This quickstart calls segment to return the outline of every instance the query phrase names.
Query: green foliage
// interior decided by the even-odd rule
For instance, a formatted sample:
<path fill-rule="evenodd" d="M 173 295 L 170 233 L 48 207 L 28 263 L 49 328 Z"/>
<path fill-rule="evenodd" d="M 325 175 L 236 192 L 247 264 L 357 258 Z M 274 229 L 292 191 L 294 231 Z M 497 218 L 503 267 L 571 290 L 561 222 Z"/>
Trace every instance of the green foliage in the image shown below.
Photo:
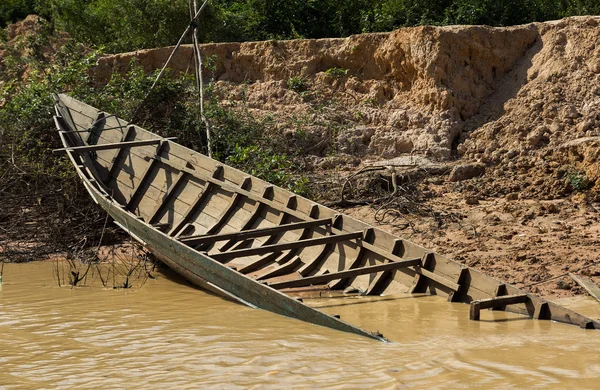
<path fill-rule="evenodd" d="M 43 7 L 37 8 L 44 13 L 51 16 L 56 26 L 66 31 L 74 38 L 87 44 L 96 45 L 104 45 L 108 51 L 115 52 L 170 45 L 174 44 L 189 23 L 189 14 L 187 1 L 178 0 L 174 1 L 160 0 L 48 0 Z"/>
<path fill-rule="evenodd" d="M 568 180 L 569 185 L 574 192 L 582 192 L 589 188 L 590 183 L 587 176 L 584 172 L 574 169 L 570 169 L 566 174 L 567 182 Z"/>
<path fill-rule="evenodd" d="M 600 3 L 596 0 L 351 0 L 342 2 L 331 0 L 212 0 L 199 19 L 201 41 L 242 41 L 278 39 L 340 37 L 363 32 L 388 31 L 400 27 L 421 25 L 480 24 L 503 26 L 556 19 L 567 16 L 600 13 Z M 0 5 L 0 26 L 21 18 L 34 11 L 43 16 L 81 42 L 97 46 L 102 45 L 110 52 L 126 51 L 174 44 L 189 23 L 188 0 L 4 0 Z"/>
<path fill-rule="evenodd" d="M 308 191 L 308 180 L 304 177 L 294 178 L 291 173 L 293 165 L 293 161 L 285 154 L 279 154 L 272 148 L 268 148 L 264 149 L 257 145 L 252 145 L 243 147 L 236 145 L 232 154 L 225 160 L 229 164 L 235 166 L 246 172 L 276 185 L 281 186 L 301 195 L 307 195 Z"/>
<path fill-rule="evenodd" d="M 292 156 L 300 150 L 290 145 L 270 117 L 257 118 L 248 111 L 246 104 L 242 102 L 239 106 L 227 106 L 220 103 L 217 98 L 220 93 L 212 83 L 208 88 L 207 94 L 209 98 L 205 108 L 205 114 L 211 126 L 213 158 L 217 159 L 269 182 L 288 189 L 302 195 L 308 195 L 307 179 L 302 177 L 295 178 L 293 174 L 295 170 Z"/>
<path fill-rule="evenodd" d="M 289 78 L 287 82 L 287 88 L 296 92 L 303 92 L 307 90 L 307 85 L 305 79 L 304 79 L 300 76 L 294 76 L 290 78 Z"/>
<path fill-rule="evenodd" d="M 346 76 L 350 70 L 343 68 L 333 67 L 335 68 L 330 68 L 325 71 L 326 74 L 332 76 L 336 78 L 340 78 Z"/>
<path fill-rule="evenodd" d="M 0 28 L 4 28 L 7 24 L 16 22 L 17 21 L 23 19 L 28 15 L 34 13 L 36 0 L 3 0 L 0 3 Z"/>

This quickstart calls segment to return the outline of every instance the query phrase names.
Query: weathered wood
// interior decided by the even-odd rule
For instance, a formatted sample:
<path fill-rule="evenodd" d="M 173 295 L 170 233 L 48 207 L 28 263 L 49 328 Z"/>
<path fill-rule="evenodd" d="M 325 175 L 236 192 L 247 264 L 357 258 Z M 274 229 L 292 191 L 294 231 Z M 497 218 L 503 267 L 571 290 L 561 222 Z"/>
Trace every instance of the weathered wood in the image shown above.
<path fill-rule="evenodd" d="M 211 195 L 212 187 L 212 183 L 207 180 L 202 193 L 198 195 L 195 201 L 189 207 L 184 213 L 182 219 L 167 233 L 171 236 L 176 236 L 188 222 L 193 214 L 194 214 L 203 202 Z M 220 175 L 223 169 L 222 165 L 217 165 L 214 170 L 212 174 L 213 177 Z"/>
<path fill-rule="evenodd" d="M 84 146 L 78 146 L 62 148 L 53 150 L 53 154 L 62 153 L 67 151 L 77 153 L 89 152 L 93 151 L 115 149 L 137 147 L 155 145 L 165 141 L 173 141 L 177 139 L 176 137 L 170 137 L 166 138 L 162 138 L 145 140 L 135 141 L 131 141 L 116 143 L 94 145 Z"/>
<path fill-rule="evenodd" d="M 232 251 L 247 248 L 252 245 L 253 238 L 251 239 L 243 240 L 236 243 L 227 250 Z M 269 245 L 275 243 L 280 236 L 279 234 L 272 234 L 259 246 Z M 282 211 L 280 217 L 275 226 L 276 227 L 286 224 L 289 215 L 283 212 Z M 288 260 L 293 256 L 289 250 L 287 253 L 282 256 L 277 258 L 277 262 L 282 263 Z M 302 234 L 300 238 L 303 238 Z M 230 241 L 235 241 L 234 239 Z"/>
<path fill-rule="evenodd" d="M 207 235 L 214 235 L 214 233 L 218 231 L 231 215 L 240 202 L 244 196 L 237 192 L 235 192 L 232 196 L 231 201 L 227 207 L 217 218 L 217 219 L 211 227 L 209 227 L 205 233 Z M 249 177 L 245 177 L 240 185 L 240 189 L 242 190 L 246 189 L 251 183 L 251 177 L 247 176 Z"/>
<path fill-rule="evenodd" d="M 155 208 L 150 214 L 149 219 L 149 223 L 154 223 L 159 217 L 161 213 L 165 210 L 174 194 L 181 185 L 185 183 L 185 179 L 186 173 L 180 172 L 174 182 L 167 188 L 166 192 L 161 201 L 157 204 Z"/>
<path fill-rule="evenodd" d="M 264 280 L 275 277 L 288 274 L 293 272 L 302 262 L 299 256 L 294 255 L 294 256 L 287 260 L 287 262 L 279 264 L 273 269 L 268 269 L 264 272 L 258 275 L 256 275 L 253 277 L 257 280 Z"/>
<path fill-rule="evenodd" d="M 131 210 L 132 206 L 136 206 L 143 194 L 144 188 L 147 183 L 156 164 L 155 160 L 151 160 L 146 167 L 144 171 L 140 176 L 140 180 L 138 184 L 126 205 L 125 204 L 126 209 Z M 159 154 L 161 150 L 164 146 L 166 142 L 160 142 L 155 153 Z"/>
<path fill-rule="evenodd" d="M 363 266 L 365 262 L 365 256 L 367 252 L 365 248 L 361 246 L 357 255 L 348 268 L 350 270 L 358 268 Z M 352 277 L 345 277 L 347 278 L 342 278 L 338 280 L 335 279 L 328 283 L 328 287 L 333 290 L 344 289 L 350 284 L 353 279 Z"/>
<path fill-rule="evenodd" d="M 363 244 L 371 244 L 375 238 L 374 234 L 374 230 L 371 228 L 366 228 L 364 232 L 363 240 L 360 246 L 359 251 L 355 258 L 347 269 L 353 269 L 364 266 L 366 260 L 366 256 L 369 252 Z M 343 289 L 350 285 L 354 278 L 343 278 L 338 280 L 334 280 L 328 283 L 328 287 L 331 289 Z M 339 227 L 342 222 L 342 216 L 337 214 L 336 222 L 335 226 Z"/>
<path fill-rule="evenodd" d="M 278 257 L 282 255 L 282 252 L 275 252 L 266 255 L 255 261 L 239 269 L 239 272 L 246 274 L 257 270 L 271 263 L 276 261 Z"/>
<path fill-rule="evenodd" d="M 146 165 L 139 159 L 149 160 L 144 148 L 122 148 L 121 142 L 118 151 L 132 157 L 132 165 L 117 162 L 117 166 L 124 171 L 111 186 L 111 192 L 102 187 L 103 179 L 95 167 L 99 164 L 108 169 L 112 163 L 105 158 L 119 153 L 99 153 L 96 160 L 92 160 L 92 153 L 79 153 L 67 149 L 84 146 L 79 133 L 60 133 L 64 148 L 91 196 L 102 207 L 126 230 L 146 243 L 149 250 L 172 268 L 197 284 L 218 292 L 211 284 L 234 296 L 258 307 L 313 323 L 372 337 L 379 338 L 308 307 L 277 291 L 223 265 L 218 262 L 141 221 L 123 206 L 135 190 L 132 182 L 138 183 Z M 187 234 L 186 226 L 200 226 L 198 233 L 212 226 L 228 206 L 223 204 L 222 192 L 233 192 L 258 203 L 250 211 L 246 207 L 252 203 L 245 201 L 225 223 L 237 230 L 243 226 L 243 230 L 263 225 L 257 221 L 263 216 L 266 220 L 277 225 L 276 216 L 289 217 L 293 222 L 333 217 L 336 212 L 276 187 L 271 198 L 260 194 L 267 184 L 253 177 L 251 190 L 239 190 L 245 173 L 226 167 L 218 177 L 206 178 L 218 162 L 174 143 L 167 143 L 168 148 L 157 157 L 173 168 L 164 170 L 188 174 L 189 183 L 208 181 L 204 198 L 195 209 L 189 209 L 196 200 L 194 195 L 203 189 L 187 188 L 181 196 L 171 200 L 173 216 L 163 228 L 170 226 L 172 235 Z M 348 244 L 346 249 L 327 242 L 322 250 L 302 251 L 302 261 L 297 255 L 303 248 L 285 249 L 271 253 L 257 260 L 245 258 L 231 265 L 240 268 L 250 266 L 259 269 L 274 261 L 278 264 L 262 273 L 267 276 L 270 272 L 296 272 L 301 263 L 305 263 L 301 269 L 308 275 L 328 272 L 320 260 L 328 257 L 333 249 L 339 257 L 340 264 L 349 264 L 347 256 L 357 248 L 369 259 L 375 254 L 379 265 L 401 258 L 420 257 L 429 250 L 402 239 L 402 246 L 392 245 L 395 238 L 391 235 L 348 217 L 338 217 L 328 232 L 335 235 L 366 229 L 375 233 L 372 240 L 365 238 Z M 433 293 L 450 296 L 463 302 L 475 301 L 474 306 L 481 310 L 482 301 L 493 295 L 498 284 L 496 280 L 472 269 L 462 268 L 460 264 L 435 254 L 431 266 L 402 268 L 396 271 L 395 281 L 410 284 L 410 276 L 418 275 L 418 279 Z M 600 323 L 551 302 L 544 302 L 531 294 L 531 300 L 524 304 L 509 304 L 506 310 L 590 328 L 600 328 Z M 57 102 L 56 112 L 70 118 L 66 120 L 56 120 L 60 130 L 75 131 L 89 128 L 100 111 L 62 95 Z M 161 176 L 142 187 L 158 189 L 145 192 L 143 199 L 144 216 L 148 219 L 153 216 L 147 214 L 156 208 L 152 201 L 157 201 L 163 192 Z M 275 234 L 268 237 L 263 246 L 279 241 L 295 241 L 291 234 Z M 135 139 L 142 141 L 156 136 L 135 126 Z M 108 144 L 118 141 L 119 137 L 101 135 L 101 142 Z M 523 292 L 506 284 L 506 294 L 519 295 Z M 237 242 L 236 250 L 251 243 L 252 238 Z M 382 286 L 391 279 L 381 276 L 375 284 Z M 305 228 L 300 241 L 312 235 L 313 231 Z M 458 287 L 457 294 L 452 294 L 452 287 Z M 126 173 L 136 176 L 126 178 Z M 379 289 L 372 285 L 371 291 Z"/>
<path fill-rule="evenodd" d="M 253 200 L 260 202 L 277 210 L 281 210 L 285 208 L 285 205 L 268 199 L 263 198 L 259 195 L 249 191 L 239 189 L 239 188 L 224 181 L 215 178 L 201 176 L 195 171 L 182 166 L 162 157 L 156 156 L 155 159 L 177 170 L 186 172 L 203 180 L 207 180 L 211 183 L 222 188 L 223 189 L 232 192 L 237 192 Z M 285 212 L 300 219 L 306 219 L 306 213 L 305 213 L 291 209 L 286 209 Z M 315 204 L 315 206 L 319 207 Z"/>
<path fill-rule="evenodd" d="M 435 273 L 421 268 L 418 272 L 422 275 L 443 285 L 455 291 L 459 289 L 460 285 L 451 281 L 444 277 L 436 274 Z M 386 258 L 391 261 L 396 261 L 400 258 L 375 245 L 364 242 L 360 242 L 358 245 L 362 246 Z M 250 192 L 237 189 L 237 191 L 254 200 L 263 203 L 281 211 L 283 204 L 276 204 L 274 201 L 266 200 L 255 194 Z M 217 179 L 207 179 L 212 183 L 230 191 L 236 191 L 236 187 Z M 194 175 L 194 171 L 180 166 L 160 157 L 155 157 L 162 162 L 170 165 L 175 169 L 184 171 Z M 296 217 L 304 219 L 307 215 L 292 209 L 287 209 L 286 212 Z M 313 207 L 318 207 L 317 205 L 313 205 Z"/>
<path fill-rule="evenodd" d="M 260 215 L 263 209 L 264 204 L 256 201 L 248 219 L 241 228 L 240 231 L 250 230 Z M 220 253 L 226 251 L 233 247 L 233 246 L 237 244 L 235 243 L 241 241 L 236 238 L 231 238 L 228 242 L 223 244 L 219 249 Z M 269 195 L 273 193 L 273 186 L 269 185 L 264 188 L 262 193 L 262 197 L 266 199 Z M 241 249 L 243 243 L 239 243 L 235 249 Z"/>
<path fill-rule="evenodd" d="M 384 271 L 378 274 L 372 279 L 364 293 L 364 295 L 370 296 L 375 295 L 381 295 L 389 285 L 393 279 L 397 270 L 393 268 L 393 270 Z M 384 264 L 389 264 L 388 262 Z"/>
<path fill-rule="evenodd" d="M 115 175 L 117 171 L 121 168 L 125 154 L 128 149 L 124 148 L 120 148 L 117 153 L 117 154 L 114 158 L 108 174 L 106 179 L 108 183 Z M 121 142 L 131 142 L 133 137 L 135 136 L 135 126 L 128 126 L 127 130 Z"/>
<path fill-rule="evenodd" d="M 82 134 L 89 133 L 91 129 L 85 129 L 83 130 L 67 130 L 69 131 L 61 130 L 60 132 L 64 134 Z M 125 124 L 121 126 L 103 128 L 102 131 L 103 132 L 114 130 L 121 130 L 129 125 Z"/>
<path fill-rule="evenodd" d="M 293 249 L 297 249 L 329 243 L 346 241 L 358 239 L 362 237 L 363 232 L 355 232 L 351 233 L 326 236 L 315 238 L 277 244 L 268 245 L 254 248 L 243 249 L 217 254 L 210 256 L 215 260 L 220 261 L 224 261 L 239 257 L 258 255 L 278 251 Z"/>
<path fill-rule="evenodd" d="M 226 233 L 214 235 L 197 236 L 179 237 L 180 241 L 192 246 L 197 245 L 232 239 L 243 240 L 251 238 L 260 237 L 286 232 L 292 230 L 307 228 L 331 224 L 331 219 L 328 218 L 323 219 L 286 224 L 279 226 L 249 230 L 231 233 Z"/>
<path fill-rule="evenodd" d="M 578 275 L 569 272 L 570 277 L 577 283 L 582 287 L 595 299 L 600 302 L 600 289 L 591 279 L 584 276 Z"/>
<path fill-rule="evenodd" d="M 461 298 L 460 294 L 462 293 L 461 289 L 464 289 L 464 282 L 469 272 L 467 267 L 461 267 L 458 275 L 456 281 L 456 286 L 446 286 L 442 280 L 447 280 L 444 278 L 442 278 L 436 282 L 444 285 L 452 290 L 449 294 L 447 300 L 449 302 L 458 302 Z M 438 274 L 433 273 L 434 275 L 439 276 Z M 430 278 L 432 281 L 436 279 Z M 451 280 L 447 282 L 452 283 Z"/>
<path fill-rule="evenodd" d="M 375 273 L 385 271 L 394 270 L 407 267 L 420 265 L 421 261 L 420 257 L 412 259 L 407 259 L 397 262 L 391 262 L 370 266 L 336 272 L 326 274 L 326 275 L 308 277 L 277 283 L 269 284 L 269 286 L 278 289 L 307 286 L 325 283 L 333 280 L 354 277 L 361 275 Z"/>
<path fill-rule="evenodd" d="M 518 294 L 516 295 L 509 295 L 474 301 L 470 302 L 470 319 L 477 321 L 480 319 L 480 310 L 484 309 L 497 307 L 529 302 L 531 298 L 526 294 Z"/>
<path fill-rule="evenodd" d="M 539 301 L 535 306 L 533 317 L 533 319 L 540 320 L 549 320 L 551 319 L 551 315 L 549 306 L 548 302 L 543 301 Z"/>
<path fill-rule="evenodd" d="M 325 245 L 319 253 L 311 260 L 306 262 L 297 272 L 302 276 L 308 276 L 312 272 L 317 269 L 321 267 L 326 260 L 333 251 L 335 244 L 330 243 Z"/>
<path fill-rule="evenodd" d="M 168 223 L 152 223 L 151 225 L 156 228 L 158 229 L 162 229 L 170 226 L 170 224 Z"/>

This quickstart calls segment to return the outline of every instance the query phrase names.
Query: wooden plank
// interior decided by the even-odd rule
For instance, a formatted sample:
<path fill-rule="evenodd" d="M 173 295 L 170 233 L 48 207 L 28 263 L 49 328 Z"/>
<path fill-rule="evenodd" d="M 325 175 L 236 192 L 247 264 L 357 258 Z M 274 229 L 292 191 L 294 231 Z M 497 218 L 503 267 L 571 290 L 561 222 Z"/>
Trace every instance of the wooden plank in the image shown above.
<path fill-rule="evenodd" d="M 441 284 L 455 291 L 457 291 L 460 287 L 460 285 L 442 276 L 436 274 L 422 267 L 418 267 L 413 270 L 419 274 L 419 275 L 424 276 Z M 374 245 L 364 242 L 358 244 L 373 252 L 382 256 L 391 261 L 401 261 L 402 258 L 384 250 Z"/>
<path fill-rule="evenodd" d="M 171 236 L 176 236 L 186 224 L 187 224 L 193 213 L 195 213 L 204 200 L 209 196 L 212 190 L 212 184 L 207 181 L 204 187 L 203 191 L 196 199 L 190 207 L 184 212 L 182 220 L 178 223 L 167 233 Z M 223 167 L 222 165 L 217 165 L 214 170 L 212 176 L 215 177 L 221 174 Z"/>
<path fill-rule="evenodd" d="M 176 190 L 185 182 L 184 179 L 187 174 L 183 172 L 180 172 L 174 182 L 168 187 L 164 196 L 162 200 L 157 204 L 155 209 L 150 213 L 149 223 L 154 223 L 167 206 Z"/>
<path fill-rule="evenodd" d="M 125 148 L 120 148 L 117 154 L 113 160 L 112 165 L 107 176 L 107 182 L 110 181 L 120 167 L 125 156 L 125 151 L 129 150 Z M 126 133 L 121 142 L 130 142 L 132 137 L 135 137 L 135 130 L 134 126 L 128 126 Z"/>
<path fill-rule="evenodd" d="M 136 206 L 140 198 L 143 194 L 144 188 L 148 181 L 153 170 L 156 165 L 156 160 L 151 160 L 141 175 L 139 175 L 140 180 L 131 197 L 125 206 L 126 210 L 131 210 L 132 206 Z M 160 142 L 157 147 L 156 154 L 159 154 L 161 150 L 167 142 Z"/>
<path fill-rule="evenodd" d="M 577 275 L 569 272 L 569 276 L 577 283 L 582 287 L 595 299 L 600 302 L 600 289 L 591 279 L 581 275 Z"/>
<path fill-rule="evenodd" d="M 177 139 L 176 137 L 170 137 L 166 138 L 162 138 L 146 140 L 135 141 L 131 141 L 116 143 L 105 144 L 85 146 L 67 147 L 53 150 L 53 153 L 60 153 L 68 151 L 71 152 L 80 153 L 93 151 L 114 149 L 135 147 L 155 145 L 160 143 L 164 141 L 173 141 Z"/>
<path fill-rule="evenodd" d="M 246 274 L 257 270 L 277 260 L 278 257 L 281 256 L 282 252 L 275 252 L 266 255 L 255 261 L 240 268 L 239 272 Z"/>
<path fill-rule="evenodd" d="M 519 294 L 515 295 L 510 295 L 474 301 L 470 302 L 470 319 L 477 321 L 480 319 L 480 310 L 483 309 L 498 307 L 509 305 L 522 303 L 526 303 L 530 301 L 530 297 L 526 294 Z"/>
<path fill-rule="evenodd" d="M 550 308 L 548 302 L 542 301 L 540 301 L 536 303 L 534 311 L 533 318 L 537 320 L 550 320 L 551 318 Z"/>
<path fill-rule="evenodd" d="M 83 130 L 60 130 L 61 133 L 66 134 L 74 134 L 89 133 L 89 129 L 85 129 Z M 103 131 L 104 132 L 112 130 L 121 130 L 128 125 L 124 125 L 122 126 L 104 128 Z M 100 137 L 100 139 L 105 139 L 104 137 Z"/>
<path fill-rule="evenodd" d="M 326 244 L 323 248 L 319 254 L 312 260 L 305 263 L 303 267 L 298 270 L 299 274 L 303 276 L 307 276 L 316 269 L 322 266 L 325 261 L 329 256 L 333 250 L 335 244 Z"/>
<path fill-rule="evenodd" d="M 231 201 L 227 207 L 217 218 L 217 219 L 213 225 L 209 227 L 205 233 L 207 235 L 214 235 L 226 221 L 231 215 L 243 197 L 239 192 L 235 192 L 232 197 Z M 251 176 L 245 177 L 240 185 L 240 189 L 242 190 L 246 189 L 251 183 Z M 191 244 L 188 243 L 188 245 L 193 245 Z"/>
<path fill-rule="evenodd" d="M 252 245 L 252 243 L 255 239 L 246 240 L 240 241 L 233 245 L 229 251 L 233 251 L 244 248 L 247 248 Z M 290 251 L 288 250 L 280 256 L 275 257 L 275 261 L 280 264 L 284 263 L 294 256 L 294 251 Z M 275 243 L 280 237 L 279 233 L 271 235 L 258 246 L 256 247 L 261 247 Z M 280 212 L 279 218 L 275 224 L 275 226 L 268 226 L 271 227 L 277 227 L 281 225 L 285 224 L 288 218 L 288 213 Z M 307 238 L 301 235 L 299 239 Z M 270 222 L 267 218 L 263 219 Z M 305 228 L 305 232 L 307 231 Z"/>
<path fill-rule="evenodd" d="M 427 267 L 429 267 L 433 257 L 433 255 L 431 252 L 423 253 L 422 260 L 422 264 L 420 268 L 420 272 L 416 273 L 411 287 L 408 292 L 412 294 L 415 293 L 425 293 L 427 289 L 425 278 L 422 271 L 428 271 Z"/>
<path fill-rule="evenodd" d="M 339 242 L 358 239 L 362 238 L 363 232 L 354 232 L 352 233 L 325 236 L 317 238 L 298 240 L 300 241 L 269 245 L 253 248 L 243 249 L 217 254 L 210 256 L 215 260 L 220 261 L 224 261 L 239 257 L 258 255 L 266 253 L 291 249 L 298 249 L 335 242 Z"/>
<path fill-rule="evenodd" d="M 286 209 L 285 205 L 268 199 L 263 198 L 258 194 L 248 191 L 239 189 L 239 187 L 230 184 L 222 180 L 210 177 L 199 176 L 197 172 L 174 163 L 171 161 L 162 157 L 153 157 L 153 158 L 177 170 L 186 172 L 203 180 L 206 180 L 213 184 L 231 192 L 237 192 L 253 200 L 260 202 L 277 210 L 285 210 L 285 212 L 302 220 L 306 218 L 306 213 L 297 211 L 292 209 Z"/>
<path fill-rule="evenodd" d="M 456 281 L 456 286 L 448 286 L 452 291 L 448 295 L 448 299 L 447 297 L 448 302 L 456 302 L 460 301 L 461 297 L 461 292 L 462 294 L 461 287 L 464 291 L 465 285 L 465 280 L 468 274 L 468 267 L 462 267 Z M 435 276 L 440 279 L 431 278 L 429 279 L 434 280 L 443 285 L 445 285 L 441 280 L 448 280 L 434 273 Z"/>
<path fill-rule="evenodd" d="M 363 266 L 365 262 L 365 257 L 367 250 L 363 247 L 359 248 L 359 252 L 348 268 L 350 270 L 358 268 Z M 328 287 L 333 290 L 343 289 L 347 287 L 352 282 L 353 278 L 343 278 L 338 280 L 334 280 L 328 283 Z"/>
<path fill-rule="evenodd" d="M 407 259 L 397 262 L 391 262 L 353 269 L 336 272 L 318 276 L 307 277 L 294 280 L 270 284 L 268 286 L 278 289 L 300 287 L 325 283 L 329 282 L 333 280 L 354 277 L 361 275 L 375 273 L 385 271 L 395 270 L 402 268 L 419 265 L 421 262 L 421 258 L 415 258 L 413 259 Z"/>
<path fill-rule="evenodd" d="M 261 203 L 256 201 L 251 211 L 248 219 L 243 225 L 240 230 L 241 231 L 249 230 L 254 224 L 259 216 L 264 205 Z M 228 242 L 223 244 L 219 249 L 220 253 L 226 251 L 233 247 L 238 240 L 239 239 L 233 238 L 228 241 Z M 262 197 L 266 198 L 269 193 L 272 193 L 273 186 L 268 186 L 263 190 Z M 242 246 L 237 246 L 240 248 Z"/>
<path fill-rule="evenodd" d="M 369 284 L 369 285 L 364 293 L 364 295 L 370 296 L 375 295 L 381 295 L 389 285 L 393 279 L 397 270 L 393 269 L 394 270 L 385 271 L 378 274 L 373 279 Z M 384 264 L 389 264 L 388 262 Z"/>
<path fill-rule="evenodd" d="M 361 243 L 359 250 L 355 258 L 347 269 L 353 269 L 358 268 L 364 266 L 367 258 L 368 251 Z M 355 278 L 342 278 L 344 279 L 334 280 L 328 283 L 328 287 L 331 289 L 344 289 L 353 282 Z M 364 232 L 363 239 L 363 243 L 369 244 L 372 243 L 375 237 L 373 228 L 367 228 Z M 337 214 L 334 219 L 334 226 L 338 228 L 342 226 L 343 222 L 343 218 L 341 214 Z"/>
<path fill-rule="evenodd" d="M 278 266 L 259 275 L 255 276 L 256 280 L 263 280 L 283 275 L 288 274 L 294 271 L 302 262 L 299 256 L 294 256 L 286 262 L 278 265 Z"/>
<path fill-rule="evenodd" d="M 213 235 L 197 236 L 179 237 L 180 241 L 189 245 L 197 245 L 232 239 L 240 240 L 271 235 L 298 229 L 331 224 L 331 219 L 327 218 L 323 219 L 286 224 L 280 226 L 254 229 L 237 232 Z"/>

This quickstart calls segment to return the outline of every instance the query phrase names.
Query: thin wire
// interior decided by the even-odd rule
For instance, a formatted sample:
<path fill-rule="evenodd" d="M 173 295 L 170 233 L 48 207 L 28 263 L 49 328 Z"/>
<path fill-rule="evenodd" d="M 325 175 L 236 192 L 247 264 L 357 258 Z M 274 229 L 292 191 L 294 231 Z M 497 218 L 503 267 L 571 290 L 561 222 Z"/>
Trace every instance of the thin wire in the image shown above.
<path fill-rule="evenodd" d="M 184 39 L 196 24 L 195 22 L 204 8 L 207 4 L 209 0 L 205 0 L 205 1 L 198 11 L 197 11 L 184 32 L 183 33 L 177 43 L 152 85 L 142 101 L 132 116 L 131 123 L 136 119 L 138 114 L 150 95 L 152 91 L 155 87 L 164 74 L 167 67 L 171 61 L 177 51 L 181 45 Z"/>

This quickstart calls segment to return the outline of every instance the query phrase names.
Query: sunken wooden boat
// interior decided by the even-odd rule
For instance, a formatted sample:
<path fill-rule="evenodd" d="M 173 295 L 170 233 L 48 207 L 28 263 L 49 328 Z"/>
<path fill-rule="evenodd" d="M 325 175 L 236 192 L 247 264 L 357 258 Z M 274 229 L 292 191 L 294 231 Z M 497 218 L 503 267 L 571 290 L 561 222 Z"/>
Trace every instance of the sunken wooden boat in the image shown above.
<path fill-rule="evenodd" d="M 244 173 L 123 120 L 64 95 L 56 96 L 56 124 L 66 152 L 94 201 L 107 211 L 117 224 L 172 269 L 196 285 L 231 300 L 315 324 L 382 340 L 382 335 L 366 331 L 307 305 L 298 297 L 308 292 L 317 295 L 351 288 L 366 295 L 405 293 L 437 294 L 453 302 L 470 303 L 470 318 L 478 321 L 481 309 L 492 308 L 522 314 L 538 320 L 551 320 L 576 325 L 588 329 L 600 329 L 600 323 L 563 307 L 495 279 L 431 251 Z"/>

